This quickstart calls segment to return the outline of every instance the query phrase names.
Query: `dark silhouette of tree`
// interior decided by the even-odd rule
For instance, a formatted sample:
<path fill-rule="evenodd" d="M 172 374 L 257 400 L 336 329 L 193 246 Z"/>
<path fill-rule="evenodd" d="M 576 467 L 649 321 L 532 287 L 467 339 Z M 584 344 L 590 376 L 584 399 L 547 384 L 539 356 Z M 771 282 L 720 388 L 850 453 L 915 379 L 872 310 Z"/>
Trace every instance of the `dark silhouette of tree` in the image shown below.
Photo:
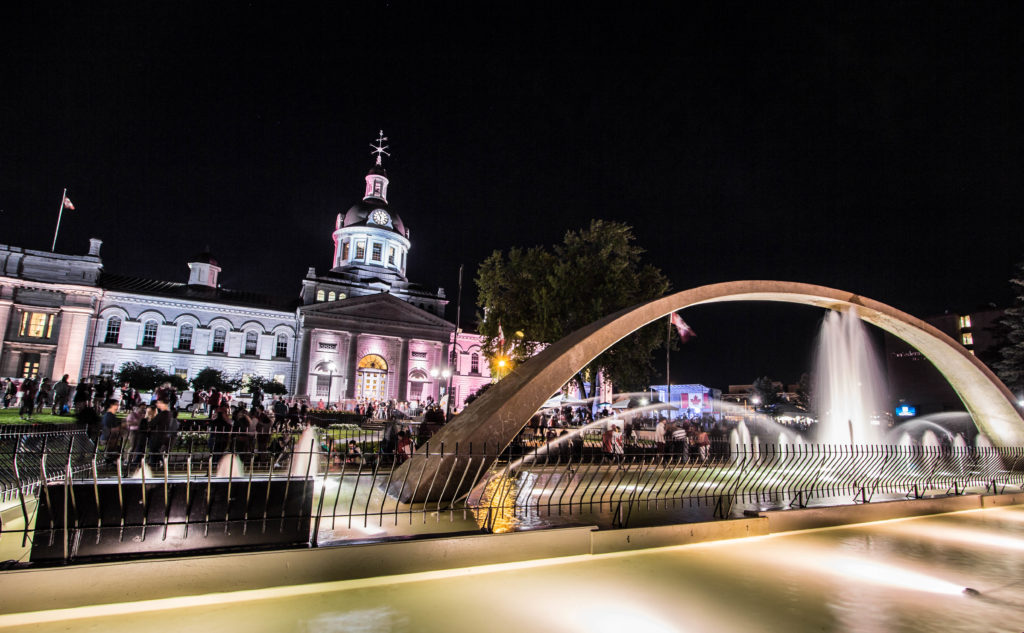
<path fill-rule="evenodd" d="M 593 220 L 588 228 L 567 232 L 562 242 L 550 248 L 538 246 L 525 250 L 513 247 L 506 255 L 497 250 L 479 267 L 477 276 L 479 332 L 485 336 L 484 352 L 493 364 L 505 361 L 496 376 L 532 355 L 538 343 L 553 343 L 581 327 L 615 312 L 664 295 L 669 289 L 669 283 L 659 269 L 642 261 L 643 249 L 637 245 L 631 227 L 624 223 Z M 584 383 L 600 371 L 622 391 L 646 389 L 653 372 L 652 353 L 666 342 L 666 324 L 661 320 L 632 333 L 602 354 L 574 377 L 582 394 L 588 396 Z M 499 338 L 499 324 L 504 336 Z"/>

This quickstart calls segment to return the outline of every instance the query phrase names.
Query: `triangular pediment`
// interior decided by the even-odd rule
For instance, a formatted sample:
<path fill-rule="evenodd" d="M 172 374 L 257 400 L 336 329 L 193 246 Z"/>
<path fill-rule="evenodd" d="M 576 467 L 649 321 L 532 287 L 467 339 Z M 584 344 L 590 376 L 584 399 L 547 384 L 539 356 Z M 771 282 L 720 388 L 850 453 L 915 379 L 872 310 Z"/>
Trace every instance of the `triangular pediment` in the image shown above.
<path fill-rule="evenodd" d="M 386 293 L 360 296 L 338 301 L 317 303 L 301 307 L 300 311 L 308 317 L 316 316 L 385 322 L 414 326 L 427 326 L 455 330 L 455 325 L 442 318 Z"/>

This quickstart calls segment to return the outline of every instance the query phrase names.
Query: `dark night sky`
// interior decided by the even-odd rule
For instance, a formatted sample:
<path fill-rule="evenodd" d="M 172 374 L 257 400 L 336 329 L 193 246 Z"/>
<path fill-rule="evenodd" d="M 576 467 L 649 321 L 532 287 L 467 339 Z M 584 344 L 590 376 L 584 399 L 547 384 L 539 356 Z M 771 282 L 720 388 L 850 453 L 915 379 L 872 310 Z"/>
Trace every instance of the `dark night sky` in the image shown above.
<path fill-rule="evenodd" d="M 721 3 L 664 10 L 622 5 L 620 14 L 525 3 L 411 7 L 398 3 L 302 11 L 279 4 L 137 3 L 25 3 L 0 18 L 0 243 L 48 249 L 63 186 L 78 209 L 64 217 L 57 250 L 84 254 L 89 236 L 101 237 L 107 270 L 185 281 L 186 258 L 209 244 L 221 262 L 223 285 L 293 296 L 308 266 L 329 267 L 334 216 L 360 198 L 372 141 L 381 127 L 390 139 L 391 205 L 411 229 L 410 278 L 455 293 L 457 264 L 465 262 L 468 281 L 491 250 L 555 242 L 593 217 L 626 221 L 676 289 L 748 277 L 819 283 L 859 293 L 921 316 L 1010 300 L 1007 278 L 1024 251 L 1016 228 L 1024 196 L 1020 16 L 1017 3 Z M 735 304 L 685 312 L 698 337 L 673 357 L 673 379 L 722 387 L 766 374 L 793 382 L 806 367 L 820 312 L 795 305 Z M 463 307 L 463 325 L 472 326 L 472 307 Z"/>

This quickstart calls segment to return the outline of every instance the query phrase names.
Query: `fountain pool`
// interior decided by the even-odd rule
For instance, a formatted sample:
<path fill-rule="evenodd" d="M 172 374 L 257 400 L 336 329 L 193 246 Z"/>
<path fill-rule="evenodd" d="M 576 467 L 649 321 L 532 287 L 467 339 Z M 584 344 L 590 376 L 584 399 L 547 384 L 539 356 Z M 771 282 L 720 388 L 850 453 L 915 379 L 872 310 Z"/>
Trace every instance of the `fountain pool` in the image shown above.
<path fill-rule="evenodd" d="M 390 632 L 409 631 L 546 631 L 599 633 L 635 630 L 650 633 L 706 631 L 848 631 L 852 632 L 1019 631 L 1024 627 L 1024 506 L 1014 506 L 838 528 L 598 556 L 580 556 L 444 571 L 103 607 L 96 617 L 78 617 L 95 608 L 42 613 L 33 633 L 70 630 L 115 633 L 161 628 L 183 633 L 213 630 Z M 0 625 L 29 624 L 1 615 Z"/>

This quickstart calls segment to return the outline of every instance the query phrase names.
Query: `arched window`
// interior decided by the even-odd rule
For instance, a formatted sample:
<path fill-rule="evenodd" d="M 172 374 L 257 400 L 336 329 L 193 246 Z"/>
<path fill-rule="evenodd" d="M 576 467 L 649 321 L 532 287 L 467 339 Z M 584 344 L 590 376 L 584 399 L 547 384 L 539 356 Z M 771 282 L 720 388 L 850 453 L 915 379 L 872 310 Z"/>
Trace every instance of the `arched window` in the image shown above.
<path fill-rule="evenodd" d="M 145 347 L 155 347 L 158 328 L 158 322 L 151 320 L 145 323 L 143 331 L 143 335 L 141 345 Z"/>
<path fill-rule="evenodd" d="M 328 301 L 335 301 L 336 299 L 336 294 L 334 291 L 330 291 L 328 295 Z"/>
<path fill-rule="evenodd" d="M 287 337 L 283 334 L 278 334 L 276 338 L 276 345 L 275 356 L 281 358 L 287 357 Z"/>
<path fill-rule="evenodd" d="M 178 346 L 177 344 L 178 349 L 185 350 L 191 349 L 193 333 L 193 326 L 190 324 L 185 324 L 180 327 L 179 331 Z"/>
<path fill-rule="evenodd" d="M 223 328 L 216 328 L 213 333 L 213 335 L 211 351 L 215 353 L 223 353 L 225 349 L 226 330 Z"/>
<path fill-rule="evenodd" d="M 119 341 L 119 336 L 121 325 L 121 319 L 115 316 L 109 318 L 107 322 L 107 326 L 104 341 L 107 344 L 117 344 Z"/>
<path fill-rule="evenodd" d="M 479 374 L 479 354 L 473 353 L 470 359 L 470 372 L 475 374 Z"/>
<path fill-rule="evenodd" d="M 246 332 L 245 345 L 245 355 L 255 355 L 257 352 L 257 346 L 258 336 L 256 332 L 251 330 Z"/>
<path fill-rule="evenodd" d="M 316 300 L 319 301 L 324 301 L 325 299 L 325 293 L 323 289 L 317 291 L 316 296 Z"/>

